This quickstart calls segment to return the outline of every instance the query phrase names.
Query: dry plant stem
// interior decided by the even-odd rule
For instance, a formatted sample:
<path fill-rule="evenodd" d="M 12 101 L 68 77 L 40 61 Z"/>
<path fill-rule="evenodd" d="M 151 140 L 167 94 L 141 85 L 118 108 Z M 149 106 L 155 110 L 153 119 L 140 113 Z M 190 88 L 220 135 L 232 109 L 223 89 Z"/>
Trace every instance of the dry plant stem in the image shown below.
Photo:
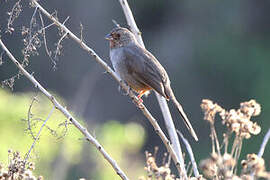
<path fill-rule="evenodd" d="M 30 46 L 31 42 L 32 38 L 31 40 L 32 34 L 32 27 L 34 19 L 35 16 L 38 8 L 36 7 L 33 14 L 32 15 L 30 22 L 30 24 L 29 28 L 30 26 L 29 30 L 30 28 L 29 34 L 30 38 L 29 43 Z"/>
<path fill-rule="evenodd" d="M 164 97 L 160 96 L 159 94 L 155 92 L 156 96 L 160 106 L 165 122 L 167 129 L 169 133 L 170 139 L 171 139 L 174 150 L 177 154 L 177 157 L 180 162 L 181 170 L 185 177 L 186 179 L 187 177 L 187 175 L 185 167 L 184 161 L 180 144 L 175 128 L 167 102 Z M 142 38 L 141 33 L 137 26 L 131 10 L 128 4 L 127 0 L 119 0 L 126 18 L 128 24 L 132 32 L 134 33 L 137 40 L 142 47 L 145 47 Z"/>
<path fill-rule="evenodd" d="M 159 94 L 155 92 L 156 96 L 160 106 L 160 108 L 162 112 L 166 127 L 169 134 L 170 139 L 172 143 L 172 145 L 174 149 L 177 154 L 177 156 L 180 162 L 182 162 L 182 166 L 185 167 L 184 158 L 183 160 L 182 152 L 179 140 L 177 134 L 176 129 L 173 122 L 168 105 L 166 99 Z M 185 169 L 184 167 L 183 169 Z"/>
<path fill-rule="evenodd" d="M 270 129 L 269 129 L 264 137 L 263 141 L 260 147 L 260 149 L 258 153 L 258 157 L 261 158 L 262 157 L 266 146 L 270 138 Z M 252 179 L 254 179 L 255 172 L 254 171 L 251 175 Z"/>
<path fill-rule="evenodd" d="M 29 131 L 31 136 L 32 136 L 33 139 L 35 139 L 35 135 L 34 134 L 32 130 L 31 132 L 31 126 L 31 122 L 30 122 L 32 114 L 31 111 L 33 105 L 36 100 L 37 102 L 37 92 L 36 95 L 33 97 L 29 107 L 28 112 L 27 124 L 28 128 L 26 129 L 30 130 L 30 131 Z"/>
<path fill-rule="evenodd" d="M 220 147 L 220 146 L 217 135 L 214 124 L 213 123 L 209 124 L 211 125 L 211 130 L 213 138 L 215 142 L 216 148 L 217 151 L 219 156 L 221 156 Z"/>
<path fill-rule="evenodd" d="M 236 162 L 234 166 L 232 166 L 232 172 L 236 173 L 237 168 L 235 167 L 237 167 L 237 163 L 241 152 L 242 146 L 242 140 L 244 139 L 240 138 L 242 137 L 236 136 L 233 143 L 231 152 L 230 154 L 232 155 Z"/>
<path fill-rule="evenodd" d="M 262 157 L 265 149 L 266 145 L 268 142 L 270 138 L 270 129 L 269 129 L 263 140 L 263 142 L 260 147 L 260 149 L 258 153 L 258 157 Z"/>
<path fill-rule="evenodd" d="M 139 102 L 138 98 L 136 96 L 125 83 L 124 84 L 121 80 L 115 73 L 98 55 L 90 48 L 76 36 L 67 28 L 62 24 L 54 17 L 50 14 L 35 0 L 31 0 L 34 4 L 37 7 L 50 19 L 63 31 L 72 39 L 80 45 L 82 49 L 86 51 L 105 69 L 120 85 L 128 94 L 131 98 L 137 102 Z M 180 163 L 175 152 L 172 147 L 170 142 L 162 131 L 157 122 L 143 104 L 141 109 L 140 108 L 144 115 L 146 116 L 153 126 L 156 132 L 160 137 L 165 145 L 167 149 L 171 154 L 177 168 L 180 174 L 186 170 L 182 167 L 183 162 Z M 186 173 L 183 175 L 186 176 Z M 102 150 L 104 150 L 103 147 Z"/>
<path fill-rule="evenodd" d="M 55 109 L 55 106 L 53 106 L 53 107 L 48 115 L 46 119 L 43 123 L 39 130 L 39 131 L 34 139 L 34 141 L 31 146 L 29 150 L 26 155 L 25 159 L 23 160 L 27 161 L 29 157 L 31 152 L 40 136 L 41 132 L 43 128 L 46 124 L 49 119 L 53 113 Z"/>
<path fill-rule="evenodd" d="M 61 47 L 60 49 L 61 45 L 61 42 L 67 37 L 68 33 L 67 31 L 63 36 L 62 34 L 62 37 L 58 40 L 57 45 L 56 51 L 55 54 L 54 59 L 56 59 L 57 55 L 60 55 L 60 51 Z"/>
<path fill-rule="evenodd" d="M 228 151 L 229 139 L 231 135 L 231 133 L 230 132 L 226 132 L 226 134 L 225 134 L 223 143 L 224 145 L 224 154 L 227 154 Z"/>
<path fill-rule="evenodd" d="M 197 163 L 196 163 L 192 149 L 188 141 L 183 135 L 180 131 L 177 131 L 184 143 L 189 154 L 190 159 L 193 167 L 193 170 L 195 177 L 200 177 L 200 175 L 198 170 Z"/>
<path fill-rule="evenodd" d="M 44 43 L 44 46 L 47 54 L 51 59 L 51 50 L 50 52 L 47 45 L 46 34 L 46 30 L 44 29 L 45 25 L 44 27 L 44 22 L 40 11 L 39 10 L 39 15 L 42 27 L 42 31 L 41 29 Z"/>
<path fill-rule="evenodd" d="M 233 170 L 234 174 L 237 174 L 237 166 L 239 158 L 241 153 L 242 147 L 242 139 L 243 138 L 239 139 L 239 142 L 236 153 L 234 158 L 236 162 L 234 168 L 234 172 Z"/>
<path fill-rule="evenodd" d="M 20 0 L 16 2 L 11 11 L 10 14 L 14 14 L 15 10 L 16 12 L 16 7 L 19 6 L 19 5 L 21 1 L 22 0 Z M 9 16 L 8 23 L 7 25 L 8 29 L 13 28 L 10 26 L 12 26 L 14 19 L 12 21 L 12 16 L 13 15 Z"/>
<path fill-rule="evenodd" d="M 124 180 L 128 180 L 127 176 L 124 173 L 117 164 L 114 159 L 112 159 L 109 155 L 96 139 L 89 133 L 87 129 L 80 124 L 60 103 L 56 100 L 54 96 L 53 96 L 42 86 L 40 84 L 33 76 L 26 71 L 23 67 L 15 58 L 3 43 L 1 39 L 0 40 L 0 45 L 7 54 L 8 56 L 19 69 L 23 75 L 25 75 L 34 85 L 37 88 L 52 102 L 56 109 L 57 109 L 64 114 L 63 115 L 80 131 L 85 136 L 86 140 L 93 144 L 100 152 L 103 156 L 111 165 L 119 176 Z"/>

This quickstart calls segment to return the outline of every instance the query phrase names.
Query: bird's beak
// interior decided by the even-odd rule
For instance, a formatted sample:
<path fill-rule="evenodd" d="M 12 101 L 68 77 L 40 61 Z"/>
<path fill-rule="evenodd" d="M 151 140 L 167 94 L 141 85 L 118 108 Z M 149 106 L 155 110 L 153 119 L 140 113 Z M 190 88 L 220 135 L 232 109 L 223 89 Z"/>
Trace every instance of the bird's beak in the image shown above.
<path fill-rule="evenodd" d="M 111 34 L 107 34 L 105 37 L 105 39 L 110 41 L 113 40 L 113 36 L 112 38 Z"/>

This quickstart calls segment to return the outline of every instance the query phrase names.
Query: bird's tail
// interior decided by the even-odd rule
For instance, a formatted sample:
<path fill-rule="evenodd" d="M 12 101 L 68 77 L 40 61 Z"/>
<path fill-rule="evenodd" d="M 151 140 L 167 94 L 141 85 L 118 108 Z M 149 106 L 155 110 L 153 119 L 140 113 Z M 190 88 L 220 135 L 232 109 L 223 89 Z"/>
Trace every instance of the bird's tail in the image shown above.
<path fill-rule="evenodd" d="M 192 126 L 185 113 L 181 105 L 177 100 L 174 95 L 173 91 L 171 90 L 170 89 L 169 96 L 173 103 L 175 105 L 183 120 L 188 129 L 195 140 L 198 141 L 198 138 Z"/>

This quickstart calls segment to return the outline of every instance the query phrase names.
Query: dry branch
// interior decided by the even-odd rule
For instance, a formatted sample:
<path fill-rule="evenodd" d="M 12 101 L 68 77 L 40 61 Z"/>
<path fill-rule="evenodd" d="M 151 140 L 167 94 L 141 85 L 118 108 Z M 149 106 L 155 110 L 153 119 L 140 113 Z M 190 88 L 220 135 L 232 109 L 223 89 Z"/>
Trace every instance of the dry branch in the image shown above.
<path fill-rule="evenodd" d="M 177 131 L 182 139 L 182 141 L 183 141 L 185 145 L 190 158 L 191 163 L 192 163 L 193 170 L 195 177 L 199 178 L 200 176 L 198 169 L 197 163 L 196 163 L 194 155 L 191 147 L 188 141 L 187 140 L 180 131 Z"/>
<path fill-rule="evenodd" d="M 55 109 L 55 107 L 54 105 L 47 117 L 45 121 L 44 121 L 37 134 L 35 138 L 34 136 L 34 141 L 31 146 L 25 157 L 25 161 L 27 161 L 30 155 L 30 154 L 36 143 L 39 139 L 41 132 L 43 128 L 46 124 L 49 119 L 52 115 Z"/>
<path fill-rule="evenodd" d="M 263 141 L 260 147 L 260 149 L 258 153 L 258 156 L 261 157 L 262 157 L 265 149 L 266 145 L 268 142 L 270 138 L 270 129 L 269 129 L 264 137 Z"/>

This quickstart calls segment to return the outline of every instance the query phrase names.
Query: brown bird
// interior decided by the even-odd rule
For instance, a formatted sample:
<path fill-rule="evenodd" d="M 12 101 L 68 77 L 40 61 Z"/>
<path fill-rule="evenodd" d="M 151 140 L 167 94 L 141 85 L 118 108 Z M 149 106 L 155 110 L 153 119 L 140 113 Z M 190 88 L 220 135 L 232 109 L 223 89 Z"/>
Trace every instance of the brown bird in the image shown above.
<path fill-rule="evenodd" d="M 167 72 L 155 57 L 138 43 L 133 33 L 128 30 L 128 29 L 120 27 L 116 27 L 105 37 L 110 43 L 110 58 L 115 71 L 117 75 L 129 85 L 132 89 L 138 93 L 138 97 L 142 103 L 141 97 L 148 92 L 153 89 L 168 100 L 172 100 L 177 109 L 184 121 L 188 129 L 196 141 L 198 140 L 197 136 L 182 107 L 175 97 L 170 85 L 170 81 Z"/>

